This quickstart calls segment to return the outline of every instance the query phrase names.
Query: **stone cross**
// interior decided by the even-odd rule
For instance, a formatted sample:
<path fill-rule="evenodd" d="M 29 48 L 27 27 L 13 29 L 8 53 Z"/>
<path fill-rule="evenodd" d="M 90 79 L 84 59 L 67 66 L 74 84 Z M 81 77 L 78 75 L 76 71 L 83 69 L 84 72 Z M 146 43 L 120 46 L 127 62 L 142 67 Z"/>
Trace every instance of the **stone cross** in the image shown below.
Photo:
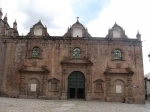
<path fill-rule="evenodd" d="M 80 17 L 77 17 L 77 22 L 79 18 Z"/>

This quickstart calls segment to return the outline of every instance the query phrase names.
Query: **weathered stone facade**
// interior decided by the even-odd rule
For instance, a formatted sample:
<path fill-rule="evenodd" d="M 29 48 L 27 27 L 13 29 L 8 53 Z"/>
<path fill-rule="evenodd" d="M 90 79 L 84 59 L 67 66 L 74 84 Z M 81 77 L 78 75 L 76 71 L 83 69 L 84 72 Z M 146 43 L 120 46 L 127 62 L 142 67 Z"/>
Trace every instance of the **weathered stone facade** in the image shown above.
<path fill-rule="evenodd" d="M 31 28 L 29 33 L 25 36 L 18 36 L 17 25 L 15 21 L 13 28 L 10 28 L 6 20 L 2 20 L 0 17 L 0 86 L 0 91 L 1 95 L 5 95 L 11 97 L 20 97 L 29 98 L 33 97 L 38 98 L 61 99 L 80 98 L 88 100 L 103 100 L 113 102 L 121 102 L 125 98 L 128 103 L 145 103 L 144 96 L 144 83 L 143 64 L 142 53 L 141 36 L 138 32 L 136 39 L 131 39 L 126 36 L 124 30 L 120 26 L 115 23 L 113 27 L 109 30 L 107 36 L 103 38 L 99 38 L 93 37 L 89 34 L 86 28 L 77 20 L 77 22 L 71 26 L 63 36 L 50 36 L 47 31 L 47 28 L 43 26 L 40 21 Z M 6 15 L 4 19 L 7 19 Z"/>

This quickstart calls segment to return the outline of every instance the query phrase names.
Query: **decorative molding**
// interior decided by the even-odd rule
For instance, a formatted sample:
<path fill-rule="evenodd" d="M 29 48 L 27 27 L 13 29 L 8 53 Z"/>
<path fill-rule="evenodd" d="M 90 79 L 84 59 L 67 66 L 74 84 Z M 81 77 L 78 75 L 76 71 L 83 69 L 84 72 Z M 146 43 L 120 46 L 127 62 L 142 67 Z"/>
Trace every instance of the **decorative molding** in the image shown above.
<path fill-rule="evenodd" d="M 61 65 L 66 66 L 72 66 L 70 67 L 75 66 L 81 66 L 79 67 L 88 66 L 92 66 L 93 64 L 90 60 L 86 58 L 82 59 L 73 59 L 65 58 L 61 63 Z"/>
<path fill-rule="evenodd" d="M 105 72 L 104 71 L 105 76 L 107 74 L 129 74 L 133 75 L 135 73 L 129 68 L 107 68 Z"/>
<path fill-rule="evenodd" d="M 39 73 L 48 74 L 50 71 L 44 66 L 40 67 L 34 66 L 23 66 L 20 70 L 19 68 L 19 72 L 20 72 L 24 73 L 22 72 L 35 73 Z"/>

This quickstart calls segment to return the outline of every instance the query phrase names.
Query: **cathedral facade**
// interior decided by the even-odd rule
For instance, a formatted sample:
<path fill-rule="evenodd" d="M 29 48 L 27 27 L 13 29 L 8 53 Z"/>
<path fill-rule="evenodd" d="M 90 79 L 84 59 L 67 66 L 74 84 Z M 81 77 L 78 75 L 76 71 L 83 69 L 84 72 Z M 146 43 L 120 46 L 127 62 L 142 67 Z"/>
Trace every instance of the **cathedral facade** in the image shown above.
<path fill-rule="evenodd" d="M 10 27 L 7 21 L 7 14 L 2 20 L 2 12 L 0 9 L 0 95 L 4 95 L 9 97 L 30 98 L 62 99 L 76 99 L 95 100 L 99 100 L 113 102 L 122 102 L 123 99 L 125 99 L 127 103 L 145 103 L 144 80 L 143 66 L 141 36 L 138 31 L 135 39 L 128 38 L 124 30 L 120 26 L 115 23 L 112 28 L 108 30 L 106 37 L 100 38 L 92 37 L 89 33 L 87 29 L 77 20 L 73 25 L 69 27 L 66 33 L 62 36 L 52 36 L 47 32 L 47 28 L 43 26 L 42 22 L 40 21 L 31 28 L 26 36 L 22 36 L 18 33 L 17 28 L 17 24 L 16 20 L 13 24 L 13 28 Z"/>

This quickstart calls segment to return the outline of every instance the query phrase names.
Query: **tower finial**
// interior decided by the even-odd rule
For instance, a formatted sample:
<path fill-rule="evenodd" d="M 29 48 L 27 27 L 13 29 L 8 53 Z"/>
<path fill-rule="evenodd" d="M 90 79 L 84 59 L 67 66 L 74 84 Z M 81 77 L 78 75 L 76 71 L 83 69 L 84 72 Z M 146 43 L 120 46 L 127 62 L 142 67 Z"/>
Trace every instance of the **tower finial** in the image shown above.
<path fill-rule="evenodd" d="M 141 41 L 141 33 L 140 35 L 139 31 L 138 29 L 137 34 L 136 36 L 139 41 Z"/>
<path fill-rule="evenodd" d="M 17 30 L 17 23 L 15 18 L 15 22 L 13 24 L 13 28 Z"/>
<path fill-rule="evenodd" d="M 7 22 L 7 12 L 4 18 L 4 21 Z"/>
<path fill-rule="evenodd" d="M 14 23 L 17 24 L 16 20 L 16 18 Z"/>
<path fill-rule="evenodd" d="M 79 22 L 79 17 L 77 17 L 77 22 Z"/>

